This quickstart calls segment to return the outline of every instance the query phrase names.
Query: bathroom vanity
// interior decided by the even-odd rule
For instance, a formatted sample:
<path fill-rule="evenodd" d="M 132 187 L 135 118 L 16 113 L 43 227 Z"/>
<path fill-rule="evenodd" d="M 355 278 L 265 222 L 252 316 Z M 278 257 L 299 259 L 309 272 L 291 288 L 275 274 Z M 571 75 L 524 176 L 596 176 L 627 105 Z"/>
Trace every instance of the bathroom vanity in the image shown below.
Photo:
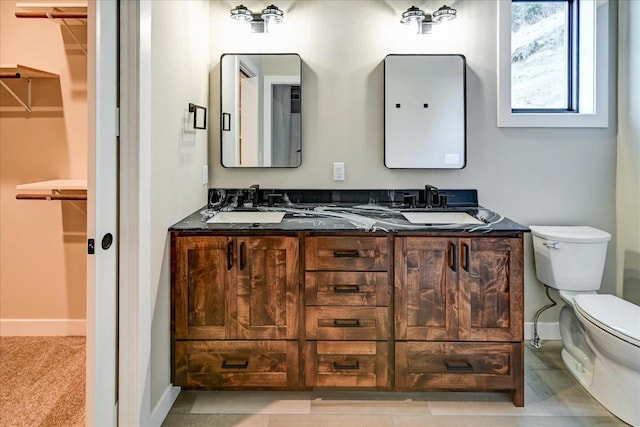
<path fill-rule="evenodd" d="M 256 211 L 284 211 L 284 218 L 278 223 L 245 222 L 212 222 L 220 210 L 238 210 L 227 190 L 212 191 L 209 205 L 171 227 L 172 269 L 172 383 L 195 389 L 302 389 L 327 387 L 414 391 L 510 391 L 515 406 L 524 406 L 523 319 L 523 233 L 529 229 L 483 208 L 477 206 L 454 206 L 440 211 L 466 213 L 478 222 L 414 224 L 405 219 L 404 212 L 424 212 L 422 190 L 395 191 L 270 191 L 282 195 L 285 202 L 268 208 L 269 192 L 258 190 Z"/>

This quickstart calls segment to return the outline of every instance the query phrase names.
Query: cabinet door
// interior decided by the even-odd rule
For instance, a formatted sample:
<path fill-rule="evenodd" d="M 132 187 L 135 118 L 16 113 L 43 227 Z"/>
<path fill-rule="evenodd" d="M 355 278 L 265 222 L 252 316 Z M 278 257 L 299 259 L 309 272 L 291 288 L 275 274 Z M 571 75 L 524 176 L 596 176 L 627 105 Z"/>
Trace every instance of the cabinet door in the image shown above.
<path fill-rule="evenodd" d="M 395 334 L 397 340 L 456 340 L 458 335 L 457 279 L 456 239 L 424 237 L 402 237 L 395 239 Z"/>
<path fill-rule="evenodd" d="M 175 242 L 175 257 L 173 287 L 175 339 L 227 339 L 236 337 L 236 271 L 234 267 L 233 238 L 223 237 L 176 237 Z"/>
<path fill-rule="evenodd" d="M 523 340 L 523 301 L 522 238 L 500 238 L 480 237 L 459 240 L 460 261 L 459 276 L 460 300 L 460 339 L 466 340 L 519 341 Z"/>
<path fill-rule="evenodd" d="M 299 266 L 298 239 L 294 237 L 237 237 L 237 256 L 238 282 L 237 288 L 238 306 L 237 320 L 238 324 L 238 338 L 247 339 L 297 339 L 299 326 L 298 314 L 299 288 Z"/>

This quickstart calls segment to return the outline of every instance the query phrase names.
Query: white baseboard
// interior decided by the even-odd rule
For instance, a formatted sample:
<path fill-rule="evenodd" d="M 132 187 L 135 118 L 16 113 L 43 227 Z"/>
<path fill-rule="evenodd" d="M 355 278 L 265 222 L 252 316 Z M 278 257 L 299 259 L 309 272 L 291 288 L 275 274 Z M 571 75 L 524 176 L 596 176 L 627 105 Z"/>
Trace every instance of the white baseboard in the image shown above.
<path fill-rule="evenodd" d="M 539 336 L 541 340 L 561 340 L 561 336 L 558 322 L 538 322 L 537 327 L 538 336 Z M 532 340 L 534 336 L 534 326 L 533 322 L 525 322 L 524 336 L 526 341 Z"/>
<path fill-rule="evenodd" d="M 86 336 L 86 319 L 0 319 L 0 336 Z"/>
<path fill-rule="evenodd" d="M 166 389 L 159 401 L 156 405 L 152 411 L 151 415 L 150 426 L 153 427 L 160 427 L 170 410 L 173 404 L 177 398 L 181 390 L 181 388 L 170 384 Z"/>

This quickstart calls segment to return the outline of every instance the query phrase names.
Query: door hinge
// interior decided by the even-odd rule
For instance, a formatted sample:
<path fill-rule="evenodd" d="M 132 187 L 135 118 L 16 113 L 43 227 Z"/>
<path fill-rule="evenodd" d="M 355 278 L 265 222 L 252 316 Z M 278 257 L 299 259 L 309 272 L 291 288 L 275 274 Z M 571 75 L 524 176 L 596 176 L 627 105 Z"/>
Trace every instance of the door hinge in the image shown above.
<path fill-rule="evenodd" d="M 116 107 L 116 137 L 119 137 L 120 135 L 120 108 L 118 107 Z"/>
<path fill-rule="evenodd" d="M 87 245 L 88 254 L 92 255 L 95 254 L 95 240 L 91 238 L 92 239 L 88 239 L 88 247 Z"/>

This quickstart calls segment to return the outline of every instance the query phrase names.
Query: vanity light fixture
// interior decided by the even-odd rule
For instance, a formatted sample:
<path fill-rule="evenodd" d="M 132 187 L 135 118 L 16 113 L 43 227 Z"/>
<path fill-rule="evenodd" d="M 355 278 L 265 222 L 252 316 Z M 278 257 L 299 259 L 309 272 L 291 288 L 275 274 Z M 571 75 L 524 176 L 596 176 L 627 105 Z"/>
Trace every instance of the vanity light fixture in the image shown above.
<path fill-rule="evenodd" d="M 432 31 L 432 26 L 436 24 L 440 24 L 441 22 L 451 20 L 456 18 L 457 14 L 457 10 L 445 5 L 444 5 L 432 13 L 427 13 L 415 6 L 412 6 L 403 13 L 402 14 L 401 23 L 414 26 L 417 28 L 417 34 L 430 34 Z"/>
<path fill-rule="evenodd" d="M 250 31 L 256 33 L 268 33 L 270 25 L 280 23 L 283 19 L 284 12 L 276 6 L 272 4 L 268 6 L 259 13 L 254 13 L 242 4 L 231 10 L 231 18 L 241 22 L 249 23 L 250 27 Z"/>

